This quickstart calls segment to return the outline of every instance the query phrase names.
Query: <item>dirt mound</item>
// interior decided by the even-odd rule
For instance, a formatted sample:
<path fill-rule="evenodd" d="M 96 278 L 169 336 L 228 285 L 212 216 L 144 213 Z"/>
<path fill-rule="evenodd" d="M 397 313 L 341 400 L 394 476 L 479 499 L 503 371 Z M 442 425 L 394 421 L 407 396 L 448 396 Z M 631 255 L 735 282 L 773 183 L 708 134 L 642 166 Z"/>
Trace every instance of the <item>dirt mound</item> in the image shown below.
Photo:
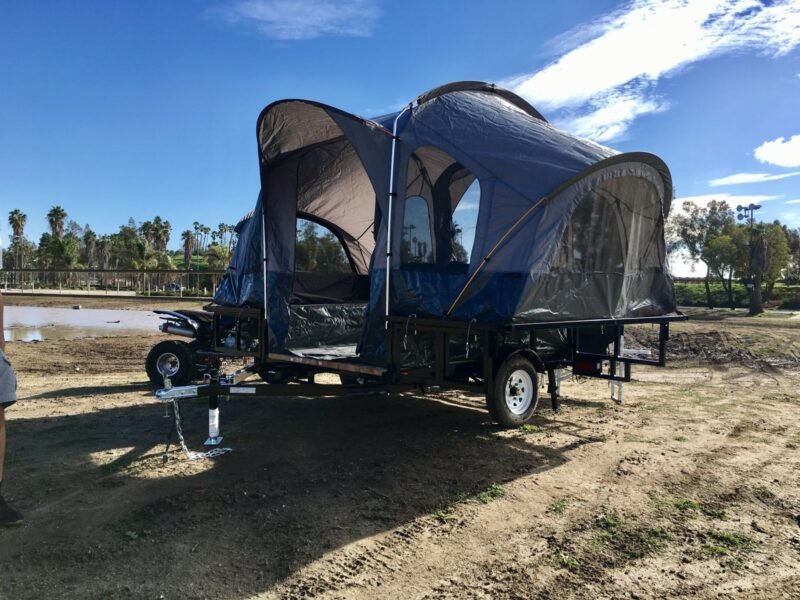
<path fill-rule="evenodd" d="M 711 331 L 704 333 L 677 333 L 669 339 L 668 352 L 669 358 L 699 358 L 722 362 L 746 360 L 757 358 L 748 348 L 742 347 L 743 341 L 737 337 L 717 331 Z"/>
<path fill-rule="evenodd" d="M 745 365 L 757 365 L 765 363 L 776 366 L 787 366 L 800 365 L 800 358 L 790 345 L 781 344 L 779 340 L 772 340 L 766 332 L 758 337 L 726 331 L 709 330 L 703 331 L 672 332 L 667 345 L 667 360 L 699 360 L 707 362 L 723 363 L 736 362 Z M 626 329 L 626 348 L 647 348 L 656 353 L 658 344 L 658 334 L 656 329 L 631 327 Z"/>
<path fill-rule="evenodd" d="M 714 330 L 705 332 L 684 332 L 672 333 L 667 344 L 668 359 L 699 359 L 723 362 L 750 360 L 757 358 L 747 346 L 745 341 L 735 335 Z M 658 331 L 629 328 L 626 332 L 626 346 L 647 348 L 656 351 L 658 344 Z"/>

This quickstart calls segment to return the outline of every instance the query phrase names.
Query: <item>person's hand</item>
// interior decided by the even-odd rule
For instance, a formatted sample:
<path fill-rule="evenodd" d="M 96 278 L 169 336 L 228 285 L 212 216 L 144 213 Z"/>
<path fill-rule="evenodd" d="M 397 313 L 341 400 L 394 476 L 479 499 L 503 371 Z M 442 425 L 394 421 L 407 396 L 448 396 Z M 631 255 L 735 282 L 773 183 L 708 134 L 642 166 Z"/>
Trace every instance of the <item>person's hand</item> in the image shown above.
<path fill-rule="evenodd" d="M 0 289 L 0 350 L 5 350 L 4 330 L 3 309 L 3 295 Z"/>

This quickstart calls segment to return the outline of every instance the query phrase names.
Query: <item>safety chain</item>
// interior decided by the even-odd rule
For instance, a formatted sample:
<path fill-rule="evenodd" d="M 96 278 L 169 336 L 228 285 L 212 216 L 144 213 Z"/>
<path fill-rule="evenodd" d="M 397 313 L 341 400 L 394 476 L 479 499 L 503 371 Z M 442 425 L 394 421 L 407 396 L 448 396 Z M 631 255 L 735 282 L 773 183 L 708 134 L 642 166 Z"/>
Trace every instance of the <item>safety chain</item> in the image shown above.
<path fill-rule="evenodd" d="M 407 344 L 409 324 L 412 318 L 416 318 L 416 314 L 413 313 L 408 316 L 406 321 L 405 328 L 404 336 L 402 342 L 402 348 L 405 352 L 407 349 Z"/>
<path fill-rule="evenodd" d="M 466 337 L 465 350 L 465 358 L 467 359 L 469 358 L 470 344 L 469 336 L 470 336 L 471 325 L 477 321 L 474 317 L 469 323 L 468 325 Z"/>
<path fill-rule="evenodd" d="M 179 443 L 188 460 L 192 461 L 215 458 L 228 453 L 233 449 L 228 447 L 220 448 L 214 448 L 205 452 L 197 452 L 189 450 L 187 446 L 183 435 L 181 422 L 182 420 L 178 399 L 173 399 L 172 403 L 174 418 L 173 426 L 169 434 L 164 453 L 164 462 L 168 461 L 168 453 L 171 441 L 172 430 L 176 432 Z"/>

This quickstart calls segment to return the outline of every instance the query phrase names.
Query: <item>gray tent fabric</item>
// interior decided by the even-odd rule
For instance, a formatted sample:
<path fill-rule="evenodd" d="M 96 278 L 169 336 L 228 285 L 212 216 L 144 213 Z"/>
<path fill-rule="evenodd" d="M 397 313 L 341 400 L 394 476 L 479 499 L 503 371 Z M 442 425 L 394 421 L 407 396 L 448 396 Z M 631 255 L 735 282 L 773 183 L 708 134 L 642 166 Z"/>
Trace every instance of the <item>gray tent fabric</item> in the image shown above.
<path fill-rule="evenodd" d="M 664 224 L 673 194 L 670 172 L 660 158 L 648 153 L 621 153 L 561 131 L 549 124 L 535 108 L 511 92 L 483 82 L 456 82 L 429 91 L 401 112 L 367 120 L 318 103 L 296 100 L 276 102 L 263 111 L 257 125 L 262 189 L 253 220 L 244 227 L 228 273 L 217 292 L 215 303 L 231 306 L 264 306 L 261 245 L 266 246 L 267 306 L 271 350 L 285 349 L 288 314 L 293 295 L 295 226 L 297 215 L 324 223 L 342 240 L 356 274 L 370 277 L 370 292 L 359 359 L 372 364 L 385 365 L 385 285 L 390 284 L 390 315 L 498 323 L 606 319 L 667 315 L 675 311 L 673 284 L 665 263 Z M 466 251 L 453 252 L 459 232 L 453 218 L 468 188 L 477 181 L 479 195 L 473 239 Z M 385 273 L 393 124 L 397 122 L 391 223 L 390 274 Z M 417 254 L 407 251 L 415 243 Z"/>

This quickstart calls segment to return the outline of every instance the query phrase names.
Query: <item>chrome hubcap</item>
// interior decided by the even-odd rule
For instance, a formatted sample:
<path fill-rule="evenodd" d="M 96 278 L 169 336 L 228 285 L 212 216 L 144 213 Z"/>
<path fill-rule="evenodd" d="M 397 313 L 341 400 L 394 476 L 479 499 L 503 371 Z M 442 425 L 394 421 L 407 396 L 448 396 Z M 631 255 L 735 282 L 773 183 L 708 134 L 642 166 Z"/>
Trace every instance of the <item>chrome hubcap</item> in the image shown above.
<path fill-rule="evenodd" d="M 180 370 L 180 361 L 176 355 L 172 353 L 164 353 L 158 357 L 156 368 L 157 367 L 158 372 L 163 376 L 172 377 Z"/>
<path fill-rule="evenodd" d="M 507 381 L 505 388 L 505 402 L 510 412 L 516 415 L 522 415 L 529 409 L 532 403 L 534 395 L 534 382 L 528 371 L 519 369 L 512 372 Z"/>

